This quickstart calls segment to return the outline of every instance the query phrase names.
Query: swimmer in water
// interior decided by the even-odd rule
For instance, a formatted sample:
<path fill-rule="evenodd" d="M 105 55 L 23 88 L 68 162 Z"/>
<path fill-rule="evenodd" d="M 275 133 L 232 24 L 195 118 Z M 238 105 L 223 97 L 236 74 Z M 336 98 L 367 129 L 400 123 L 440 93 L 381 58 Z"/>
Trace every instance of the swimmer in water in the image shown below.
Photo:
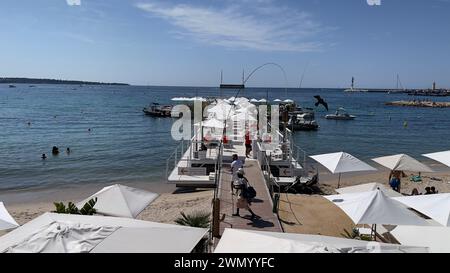
<path fill-rule="evenodd" d="M 69 147 L 66 149 L 67 154 L 70 154 L 71 151 Z"/>
<path fill-rule="evenodd" d="M 43 153 L 41 157 L 44 161 L 47 157 L 45 153 L 44 154 Z"/>

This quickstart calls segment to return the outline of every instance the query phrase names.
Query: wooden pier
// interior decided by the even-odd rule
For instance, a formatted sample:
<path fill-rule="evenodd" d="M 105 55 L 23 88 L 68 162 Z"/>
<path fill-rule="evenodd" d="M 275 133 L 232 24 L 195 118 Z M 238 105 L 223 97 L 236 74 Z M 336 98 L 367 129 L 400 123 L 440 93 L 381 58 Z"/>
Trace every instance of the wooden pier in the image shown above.
<path fill-rule="evenodd" d="M 395 101 L 393 102 L 387 102 L 386 105 L 391 106 L 398 106 L 413 107 L 417 107 L 436 108 L 446 108 L 450 107 L 450 102 L 443 102 L 423 101 Z"/>
<path fill-rule="evenodd" d="M 246 158 L 244 167 L 245 175 L 251 185 L 255 188 L 257 195 L 251 205 L 252 210 L 258 217 L 252 220 L 249 212 L 244 209 L 240 209 L 240 217 L 231 215 L 236 212 L 236 203 L 238 196 L 232 195 L 231 186 L 231 179 L 232 177 L 229 166 L 223 165 L 221 178 L 218 190 L 218 196 L 220 200 L 220 235 L 222 234 L 225 228 L 231 228 L 278 232 L 283 232 L 277 216 L 273 211 L 273 203 L 260 166 L 257 160 L 247 159 Z"/>

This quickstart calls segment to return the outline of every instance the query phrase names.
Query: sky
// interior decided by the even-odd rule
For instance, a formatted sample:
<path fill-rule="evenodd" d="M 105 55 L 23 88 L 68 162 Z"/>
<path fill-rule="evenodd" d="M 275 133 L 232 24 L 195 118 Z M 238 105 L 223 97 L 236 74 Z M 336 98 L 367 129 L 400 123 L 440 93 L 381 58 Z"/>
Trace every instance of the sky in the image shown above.
<path fill-rule="evenodd" d="M 264 66 L 249 78 L 245 85 L 257 87 L 299 87 L 303 75 L 302 87 L 327 88 L 347 88 L 354 76 L 357 87 L 392 88 L 396 86 L 396 74 L 406 88 L 429 88 L 435 80 L 438 87 L 450 88 L 450 0 L 370 0 L 382 5 L 369 5 L 366 0 L 208 0 L 2 0 L 0 4 L 0 77 L 29 77 L 111 82 L 123 82 L 138 85 L 203 86 L 219 86 L 221 70 L 225 83 L 240 83 L 243 71 L 247 76 L 255 68 L 266 63 L 277 64 Z"/>

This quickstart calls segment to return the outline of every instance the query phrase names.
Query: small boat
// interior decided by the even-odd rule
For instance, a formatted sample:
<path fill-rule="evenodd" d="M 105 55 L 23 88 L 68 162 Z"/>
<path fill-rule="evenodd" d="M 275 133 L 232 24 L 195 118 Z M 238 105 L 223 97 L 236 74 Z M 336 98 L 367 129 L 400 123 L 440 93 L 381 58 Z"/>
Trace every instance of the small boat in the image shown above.
<path fill-rule="evenodd" d="M 11 84 L 10 86 L 9 84 L 9 88 L 16 88 L 16 86 Z"/>
<path fill-rule="evenodd" d="M 357 117 L 352 115 L 351 115 L 347 113 L 347 112 L 344 108 L 340 108 L 334 113 L 336 114 L 330 114 L 325 116 L 326 119 L 337 120 L 353 120 Z"/>
<path fill-rule="evenodd" d="M 148 105 L 150 106 L 144 108 L 143 111 L 146 115 L 152 116 L 155 117 L 170 117 L 172 116 L 171 112 L 173 107 L 170 105 L 161 105 L 157 103 L 152 103 L 152 105 Z"/>
<path fill-rule="evenodd" d="M 320 127 L 319 126 L 315 119 L 315 115 L 313 110 L 311 109 L 306 108 L 306 109 L 297 108 L 297 110 L 296 111 L 291 113 L 288 123 L 288 128 L 294 131 L 311 131 L 316 130 Z"/>

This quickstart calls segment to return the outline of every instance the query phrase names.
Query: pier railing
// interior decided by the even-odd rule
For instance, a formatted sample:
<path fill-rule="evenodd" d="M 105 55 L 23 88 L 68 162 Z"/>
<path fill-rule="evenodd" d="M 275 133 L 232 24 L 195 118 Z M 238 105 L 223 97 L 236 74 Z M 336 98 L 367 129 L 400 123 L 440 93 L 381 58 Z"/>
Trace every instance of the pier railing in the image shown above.
<path fill-rule="evenodd" d="M 172 170 L 176 167 L 178 163 L 182 158 L 186 151 L 190 146 L 191 145 L 191 141 L 181 140 L 174 150 L 169 156 L 166 160 L 166 178 L 167 180 L 169 176 L 171 171 Z"/>

